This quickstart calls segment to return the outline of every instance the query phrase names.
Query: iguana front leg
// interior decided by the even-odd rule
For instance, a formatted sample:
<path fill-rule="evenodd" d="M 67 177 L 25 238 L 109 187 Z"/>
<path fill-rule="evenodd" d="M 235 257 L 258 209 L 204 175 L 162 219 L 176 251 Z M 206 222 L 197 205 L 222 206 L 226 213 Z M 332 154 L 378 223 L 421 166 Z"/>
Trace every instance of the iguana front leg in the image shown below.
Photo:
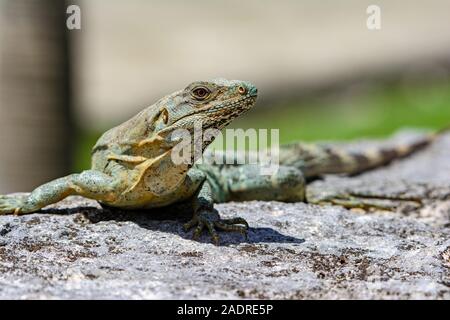
<path fill-rule="evenodd" d="M 70 195 L 78 195 L 101 201 L 111 201 L 115 196 L 115 189 L 116 183 L 114 178 L 100 172 L 92 170 L 88 170 L 78 174 L 74 174 L 54 180 L 35 189 L 32 193 L 27 196 L 0 196 L 0 214 L 23 214 L 35 212 L 46 206 L 57 202 L 65 198 Z"/>
<path fill-rule="evenodd" d="M 245 219 L 238 217 L 227 219 L 222 219 L 213 205 L 213 196 L 209 182 L 205 178 L 204 173 L 199 170 L 191 169 L 189 172 L 189 178 L 194 181 L 198 179 L 204 179 L 198 191 L 192 200 L 194 214 L 192 219 L 183 226 L 186 231 L 196 226 L 193 233 L 193 239 L 198 239 L 205 228 L 207 229 L 215 244 L 218 245 L 220 240 L 216 228 L 226 231 L 235 231 L 246 235 L 249 225 Z"/>

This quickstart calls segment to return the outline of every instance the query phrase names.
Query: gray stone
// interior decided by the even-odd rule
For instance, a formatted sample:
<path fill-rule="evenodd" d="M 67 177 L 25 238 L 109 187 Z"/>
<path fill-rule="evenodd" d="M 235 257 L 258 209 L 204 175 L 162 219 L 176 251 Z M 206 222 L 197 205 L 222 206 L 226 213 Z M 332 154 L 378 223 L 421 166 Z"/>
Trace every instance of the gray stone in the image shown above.
<path fill-rule="evenodd" d="M 37 214 L 0 217 L 0 298 L 27 299 L 43 298 L 94 299 L 106 298 L 119 299 L 257 298 L 296 299 L 450 299 L 450 230 L 449 226 L 450 200 L 450 136 L 446 135 L 428 148 L 406 159 L 397 161 L 385 167 L 354 177 L 328 177 L 310 184 L 315 193 L 339 194 L 360 193 L 369 199 L 384 200 L 391 198 L 397 205 L 410 200 L 417 204 L 406 209 L 400 205 L 395 212 L 379 210 L 368 212 L 361 210 L 348 210 L 338 206 L 320 206 L 301 203 L 255 202 L 221 204 L 217 207 L 224 217 L 239 215 L 250 221 L 251 227 L 247 240 L 238 234 L 221 233 L 222 246 L 213 246 L 206 235 L 198 242 L 190 240 L 190 234 L 182 231 L 182 223 L 189 218 L 161 212 L 151 214 L 142 212 L 131 213 L 103 210 L 93 201 L 77 197 L 71 197 Z"/>

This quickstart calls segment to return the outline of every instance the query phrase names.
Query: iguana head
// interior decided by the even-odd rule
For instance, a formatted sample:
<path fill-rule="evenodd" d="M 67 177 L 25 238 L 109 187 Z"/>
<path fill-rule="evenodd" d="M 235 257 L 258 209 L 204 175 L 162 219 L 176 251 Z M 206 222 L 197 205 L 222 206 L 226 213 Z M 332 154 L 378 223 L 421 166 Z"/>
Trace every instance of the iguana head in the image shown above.
<path fill-rule="evenodd" d="M 234 119 L 251 108 L 256 103 L 257 90 L 254 85 L 247 81 L 233 80 L 217 79 L 210 81 L 201 81 L 193 82 L 184 89 L 176 92 L 159 100 L 155 106 L 158 113 L 153 115 L 152 129 L 153 135 L 164 141 L 170 146 L 176 145 L 179 140 L 181 131 L 190 134 L 192 141 L 199 138 L 203 139 L 200 143 L 202 152 L 214 139 L 215 135 L 210 135 L 206 136 L 205 129 L 215 129 L 220 130 L 230 123 Z M 201 138 L 194 134 L 194 129 L 203 129 Z"/>
<path fill-rule="evenodd" d="M 211 128 L 220 130 L 235 118 L 251 108 L 255 103 L 257 95 L 257 88 L 249 82 L 236 80 L 217 79 L 210 81 L 203 81 L 193 82 L 184 89 L 175 92 L 165 97 L 143 110 L 131 119 L 105 133 L 97 142 L 93 149 L 93 153 L 109 149 L 113 146 L 120 146 L 122 152 L 128 154 L 142 154 L 141 145 L 147 150 L 146 156 L 156 156 L 161 152 L 161 148 L 166 150 L 176 144 L 176 139 L 173 139 L 173 133 L 181 128 L 191 133 L 200 126 L 204 130 Z M 213 139 L 202 148 L 208 145 Z"/>
<path fill-rule="evenodd" d="M 247 81 L 233 80 L 218 79 L 210 81 L 203 81 L 193 82 L 184 89 L 174 93 L 162 99 L 157 103 L 159 110 L 158 118 L 155 124 L 154 133 L 160 136 L 166 136 L 178 129 L 185 129 L 192 132 L 194 128 L 194 124 L 201 124 L 203 129 L 212 128 L 220 130 L 241 114 L 252 108 L 255 103 L 257 95 L 257 90 L 254 85 Z"/>

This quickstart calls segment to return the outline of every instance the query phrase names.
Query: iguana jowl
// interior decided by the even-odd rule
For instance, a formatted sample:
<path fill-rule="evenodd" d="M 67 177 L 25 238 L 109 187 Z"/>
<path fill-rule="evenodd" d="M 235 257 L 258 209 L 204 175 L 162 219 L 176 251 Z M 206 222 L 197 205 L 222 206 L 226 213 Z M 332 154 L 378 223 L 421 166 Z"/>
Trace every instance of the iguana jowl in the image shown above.
<path fill-rule="evenodd" d="M 0 214 L 23 214 L 35 212 L 70 195 L 78 195 L 97 200 L 103 205 L 125 209 L 148 209 L 179 204 L 191 204 L 194 218 L 185 225 L 186 230 L 195 227 L 193 235 L 197 239 L 203 230 L 207 229 L 216 244 L 220 241 L 215 228 L 227 231 L 247 232 L 248 223 L 242 218 L 221 219 L 213 206 L 214 202 L 252 200 L 305 201 L 305 178 L 326 173 L 352 173 L 375 167 L 395 158 L 410 153 L 432 139 L 426 138 L 418 143 L 367 154 L 353 154 L 327 148 L 297 144 L 286 145 L 281 148 L 280 161 L 281 166 L 275 176 L 260 176 L 255 165 L 226 165 L 204 164 L 200 165 L 174 164 L 171 158 L 171 151 L 179 141 L 171 136 L 176 129 L 185 129 L 192 131 L 196 122 L 201 121 L 203 128 L 222 129 L 234 119 L 254 106 L 257 95 L 257 88 L 249 82 L 234 80 L 217 79 L 209 82 L 194 82 L 184 89 L 168 95 L 124 123 L 106 132 L 98 141 L 92 150 L 92 169 L 84 172 L 63 177 L 42 185 L 26 196 L 0 196 Z M 202 145 L 202 152 L 208 145 L 210 141 Z"/>

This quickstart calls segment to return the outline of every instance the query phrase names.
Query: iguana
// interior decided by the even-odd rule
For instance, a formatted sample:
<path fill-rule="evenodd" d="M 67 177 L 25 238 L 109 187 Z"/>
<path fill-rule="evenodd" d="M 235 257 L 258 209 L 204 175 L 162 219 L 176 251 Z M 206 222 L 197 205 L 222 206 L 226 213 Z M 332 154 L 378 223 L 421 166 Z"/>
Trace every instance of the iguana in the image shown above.
<path fill-rule="evenodd" d="M 214 207 L 216 202 L 255 200 L 306 201 L 306 181 L 312 177 L 327 173 L 355 173 L 384 164 L 395 158 L 409 154 L 432 140 L 431 135 L 415 143 L 367 153 L 353 153 L 327 147 L 302 144 L 298 143 L 282 146 L 280 152 L 280 168 L 274 176 L 259 175 L 255 165 L 240 165 L 173 163 L 171 153 L 179 141 L 171 135 L 178 129 L 193 131 L 195 122 L 201 121 L 203 128 L 222 129 L 234 119 L 253 107 L 257 97 L 257 88 L 248 81 L 218 79 L 210 81 L 193 82 L 184 89 L 168 95 L 145 109 L 129 120 L 103 134 L 92 149 L 92 169 L 54 180 L 37 188 L 28 195 L 12 195 L 0 196 L 0 214 L 25 214 L 35 212 L 70 195 L 78 195 L 97 200 L 104 206 L 132 210 L 139 210 L 183 204 L 191 208 L 194 217 L 184 225 L 186 230 L 195 227 L 192 238 L 197 239 L 206 227 L 215 244 L 220 243 L 216 229 L 246 233 L 249 225 L 242 217 L 222 219 Z M 213 137 L 208 141 L 202 141 L 201 152 L 213 141 Z"/>

